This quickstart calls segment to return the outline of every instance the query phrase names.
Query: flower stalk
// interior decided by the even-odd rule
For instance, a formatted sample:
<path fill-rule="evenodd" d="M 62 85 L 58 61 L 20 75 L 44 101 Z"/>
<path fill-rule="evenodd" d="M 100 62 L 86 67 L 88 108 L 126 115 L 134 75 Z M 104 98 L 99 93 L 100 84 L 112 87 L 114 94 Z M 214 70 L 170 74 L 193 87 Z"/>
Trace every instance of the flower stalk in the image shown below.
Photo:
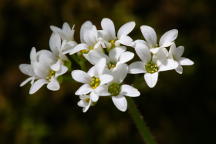
<path fill-rule="evenodd" d="M 143 118 L 143 117 L 140 112 L 137 108 L 137 107 L 133 100 L 129 97 L 127 97 L 127 100 L 129 105 L 128 107 L 129 113 L 135 124 L 143 140 L 146 144 L 157 144 L 157 143 L 152 135 Z"/>

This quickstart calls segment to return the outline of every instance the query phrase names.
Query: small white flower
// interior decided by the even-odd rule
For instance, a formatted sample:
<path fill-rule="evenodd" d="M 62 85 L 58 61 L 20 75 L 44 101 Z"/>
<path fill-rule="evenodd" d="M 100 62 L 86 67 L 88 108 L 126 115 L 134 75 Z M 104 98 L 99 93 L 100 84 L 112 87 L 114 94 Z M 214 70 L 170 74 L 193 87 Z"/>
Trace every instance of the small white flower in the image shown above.
<path fill-rule="evenodd" d="M 132 38 L 127 35 L 133 30 L 135 26 L 135 22 L 132 21 L 125 24 L 120 27 L 117 33 L 117 36 L 116 33 L 114 24 L 112 20 L 107 18 L 103 18 L 101 22 L 102 31 L 101 29 L 99 32 L 99 33 L 101 36 L 106 42 L 106 47 L 109 48 L 113 48 L 120 45 L 121 44 L 128 46 L 132 46 L 132 42 L 133 42 Z"/>
<path fill-rule="evenodd" d="M 182 74 L 183 72 L 183 67 L 181 66 L 186 66 L 193 65 L 194 63 L 194 62 L 187 58 L 183 57 L 182 56 L 184 51 L 184 47 L 182 46 L 180 46 L 176 48 L 176 45 L 174 44 L 172 44 L 169 51 L 169 57 L 173 59 L 178 63 L 178 67 L 175 69 L 177 73 Z"/>
<path fill-rule="evenodd" d="M 77 104 L 78 106 L 83 108 L 83 112 L 87 112 L 91 105 L 92 106 L 94 104 L 91 99 L 90 96 L 91 95 L 81 95 L 79 96 L 80 100 Z"/>
<path fill-rule="evenodd" d="M 103 45 L 103 41 L 102 43 L 101 38 L 98 37 L 98 32 L 96 26 L 91 23 L 93 22 L 87 21 L 86 22 L 82 24 L 80 31 L 80 39 L 81 43 L 77 45 L 74 49 L 78 50 L 76 51 L 81 51 L 84 55 L 84 56 L 88 54 L 90 51 L 95 50 L 101 49 L 101 45 Z"/>
<path fill-rule="evenodd" d="M 83 84 L 75 93 L 75 95 L 83 95 L 91 93 L 90 94 L 90 99 L 94 102 L 98 101 L 99 97 L 100 96 L 107 95 L 107 93 L 105 93 L 104 86 L 106 84 L 110 82 L 113 78 L 112 76 L 108 74 L 104 74 L 104 70 L 106 65 L 106 59 L 104 58 L 102 58 L 97 64 L 90 69 L 87 73 L 83 71 L 79 70 L 73 70 L 71 74 L 73 79 Z"/>
<path fill-rule="evenodd" d="M 74 32 L 75 34 L 74 26 L 74 24 L 72 28 L 71 28 L 68 23 L 65 22 L 62 27 L 62 29 L 59 28 L 55 26 L 50 26 L 51 29 L 54 33 L 59 34 L 59 35 L 63 42 L 62 43 L 62 52 L 63 54 L 67 54 L 68 53 L 73 54 L 79 51 L 75 51 L 77 50 L 73 48 L 77 45 L 77 44 L 75 40 L 74 39 Z"/>
<path fill-rule="evenodd" d="M 169 59 L 163 54 L 163 50 L 159 50 L 157 56 L 153 56 L 147 46 L 143 44 L 140 44 L 135 47 L 135 50 L 137 54 L 142 61 L 138 61 L 133 63 L 129 65 L 129 71 L 131 74 L 135 74 L 144 73 L 144 78 L 147 84 L 150 88 L 153 88 L 156 84 L 158 80 L 158 75 L 160 71 L 164 71 L 171 70 L 177 68 L 178 64 L 173 59 Z M 161 63 L 161 60 L 159 59 L 164 59 L 167 58 L 166 63 Z"/>
<path fill-rule="evenodd" d="M 53 70 L 54 68 L 57 72 L 60 68 L 62 64 L 63 66 L 65 62 L 68 61 L 69 61 L 67 57 L 67 55 L 66 57 L 64 53 L 63 55 L 63 52 L 65 47 L 65 43 L 66 45 L 65 41 L 61 41 L 60 35 L 56 33 L 52 33 L 52 34 L 49 41 L 49 45 L 51 50 L 53 54 L 56 58 L 57 60 L 56 64 L 53 65 Z"/>
<path fill-rule="evenodd" d="M 107 86 L 107 92 L 108 92 L 111 97 L 112 95 L 112 100 L 114 104 L 119 110 L 124 112 L 125 111 L 127 110 L 127 101 L 125 97 L 126 96 L 132 97 L 136 97 L 140 96 L 140 92 L 135 88 L 131 86 L 126 84 L 122 84 L 124 80 L 127 75 L 128 71 L 128 66 L 125 64 L 121 64 L 121 65 L 112 71 L 113 79 Z"/>
<path fill-rule="evenodd" d="M 178 31 L 177 29 L 173 29 L 168 31 L 162 35 L 159 41 L 159 43 L 158 45 L 157 39 L 157 35 L 155 31 L 152 27 L 146 25 L 142 25 L 140 28 L 143 36 L 144 36 L 145 40 L 145 45 L 147 45 L 150 49 L 151 52 L 155 54 L 156 53 L 158 52 L 160 48 L 163 48 L 168 47 L 173 44 L 175 39 L 176 39 L 178 35 Z"/>
<path fill-rule="evenodd" d="M 35 48 L 32 48 L 30 55 L 31 63 L 32 64 L 21 64 L 19 67 L 21 71 L 22 72 L 27 75 L 31 77 L 27 79 L 19 86 L 23 86 L 30 81 L 31 81 L 31 87 L 29 93 L 30 94 L 32 94 L 39 90 L 44 84 L 47 84 L 47 88 L 50 90 L 55 91 L 60 89 L 60 87 L 59 83 L 57 79 L 60 75 L 64 74 L 67 70 L 67 67 L 65 67 L 61 65 L 60 66 L 59 70 L 53 69 L 53 65 L 55 64 L 57 60 L 55 56 L 50 51 L 46 50 L 41 50 L 37 52 Z"/>
<path fill-rule="evenodd" d="M 126 63 L 132 59 L 133 59 L 134 55 L 134 53 L 127 51 L 126 52 L 126 47 L 122 47 L 124 46 L 120 47 L 116 47 L 110 50 L 109 54 L 107 55 L 101 52 L 97 51 L 92 51 L 92 52 L 88 54 L 89 55 L 85 57 L 90 63 L 94 65 L 102 58 L 106 58 L 107 66 L 108 69 L 110 70 L 114 70 L 116 68 L 120 65 Z"/>

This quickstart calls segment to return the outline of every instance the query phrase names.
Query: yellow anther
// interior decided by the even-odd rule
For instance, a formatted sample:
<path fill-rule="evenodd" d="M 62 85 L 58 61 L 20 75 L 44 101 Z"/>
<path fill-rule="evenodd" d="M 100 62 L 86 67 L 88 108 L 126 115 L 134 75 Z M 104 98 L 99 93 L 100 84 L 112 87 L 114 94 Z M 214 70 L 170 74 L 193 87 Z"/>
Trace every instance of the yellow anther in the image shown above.
<path fill-rule="evenodd" d="M 96 89 L 100 84 L 100 79 L 94 76 L 91 78 L 91 79 L 89 84 L 91 88 Z"/>
<path fill-rule="evenodd" d="M 153 73 L 157 72 L 159 68 L 158 67 L 155 63 L 151 62 L 149 62 L 149 63 L 145 65 L 145 68 L 147 72 L 152 74 Z"/>

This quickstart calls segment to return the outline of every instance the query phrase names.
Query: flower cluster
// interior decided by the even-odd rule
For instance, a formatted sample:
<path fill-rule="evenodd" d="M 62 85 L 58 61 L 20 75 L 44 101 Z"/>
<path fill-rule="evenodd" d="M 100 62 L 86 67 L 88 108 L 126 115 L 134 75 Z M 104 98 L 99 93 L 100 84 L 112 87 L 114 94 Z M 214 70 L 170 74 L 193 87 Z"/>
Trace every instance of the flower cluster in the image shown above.
<path fill-rule="evenodd" d="M 183 46 L 176 47 L 175 43 L 178 33 L 179 32 L 175 29 L 170 30 L 162 35 L 158 43 L 156 33 L 152 27 L 144 25 L 140 27 L 144 40 L 133 40 L 129 35 L 135 27 L 135 22 L 128 22 L 120 27 L 117 33 L 116 32 L 113 21 L 105 17 L 101 22 L 101 29 L 99 30 L 90 21 L 86 21 L 81 27 L 80 32 L 80 44 L 74 40 L 74 26 L 70 27 L 68 23 L 64 23 L 62 27 L 50 26 L 52 33 L 49 42 L 50 50 L 41 50 L 37 52 L 35 48 L 33 47 L 30 54 L 30 64 L 21 64 L 19 67 L 21 72 L 29 76 L 20 86 L 23 86 L 30 81 L 31 85 L 29 94 L 32 94 L 39 90 L 45 84 L 49 90 L 56 91 L 60 89 L 59 78 L 71 69 L 69 55 L 76 55 L 85 59 L 93 66 L 86 72 L 82 70 L 73 70 L 71 73 L 72 78 L 76 81 L 83 84 L 75 93 L 80 99 L 78 106 L 82 107 L 84 113 L 92 106 L 96 104 L 100 97 L 109 96 L 111 97 L 114 104 L 120 111 L 127 111 L 127 101 L 125 96 L 132 97 L 136 97 L 140 96 L 140 92 L 132 86 L 124 83 L 124 80 L 128 74 L 137 74 L 144 73 L 144 79 L 149 87 L 152 88 L 156 85 L 159 72 L 170 70 L 174 70 L 181 75 L 183 71 L 182 65 L 193 65 L 193 61 L 187 58 L 182 57 L 184 50 Z M 134 50 L 140 60 L 132 63 L 129 66 L 127 63 L 134 58 L 135 54 L 130 52 Z M 130 47 L 131 51 L 126 50 Z"/>

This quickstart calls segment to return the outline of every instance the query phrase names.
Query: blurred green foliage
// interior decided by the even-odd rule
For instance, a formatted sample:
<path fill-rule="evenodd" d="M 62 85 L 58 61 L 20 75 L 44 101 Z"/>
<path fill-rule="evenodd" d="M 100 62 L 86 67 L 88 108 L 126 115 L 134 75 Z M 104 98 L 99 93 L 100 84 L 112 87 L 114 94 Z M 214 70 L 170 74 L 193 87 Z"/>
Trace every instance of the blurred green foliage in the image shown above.
<path fill-rule="evenodd" d="M 185 67 L 183 75 L 178 75 L 173 71 L 160 74 L 160 79 L 157 86 L 153 89 L 147 88 L 141 75 L 135 76 L 130 74 L 125 82 L 130 84 L 134 82 L 134 86 L 141 90 L 142 96 L 135 99 L 138 106 L 159 144 L 195 144 L 216 143 L 215 136 L 216 98 L 215 92 L 216 54 L 216 42 L 215 1 L 205 0 L 158 0 L 152 1 L 130 0 L 15 0 L 1 0 L 0 3 L 0 69 L 0 144 L 69 144 L 73 143 L 78 144 L 93 144 L 127 143 L 132 144 L 143 143 L 140 136 L 127 112 L 123 113 L 117 110 L 109 98 L 101 99 L 96 106 L 91 108 L 85 115 L 77 105 L 78 97 L 73 95 L 75 91 L 80 85 L 76 83 L 64 78 L 60 91 L 56 92 L 52 92 L 43 88 L 34 95 L 28 95 L 29 85 L 22 88 L 19 87 L 20 82 L 26 78 L 18 69 L 19 63 L 29 63 L 29 54 L 31 47 L 35 46 L 37 50 L 42 49 L 48 49 L 48 42 L 51 32 L 49 25 L 56 25 L 60 27 L 65 21 L 76 25 L 76 32 L 75 36 L 77 41 L 79 40 L 79 29 L 82 23 L 86 20 L 90 20 L 100 28 L 100 22 L 103 17 L 108 17 L 113 20 L 117 28 L 121 25 L 128 21 L 134 20 L 136 23 L 136 27 L 132 34 L 134 39 L 143 38 L 138 28 L 144 24 L 152 26 L 161 35 L 166 31 L 175 27 L 179 30 L 179 34 L 176 44 L 185 46 L 185 55 L 195 61 L 194 67 Z M 79 64 L 72 62 L 72 69 L 80 68 Z"/>

